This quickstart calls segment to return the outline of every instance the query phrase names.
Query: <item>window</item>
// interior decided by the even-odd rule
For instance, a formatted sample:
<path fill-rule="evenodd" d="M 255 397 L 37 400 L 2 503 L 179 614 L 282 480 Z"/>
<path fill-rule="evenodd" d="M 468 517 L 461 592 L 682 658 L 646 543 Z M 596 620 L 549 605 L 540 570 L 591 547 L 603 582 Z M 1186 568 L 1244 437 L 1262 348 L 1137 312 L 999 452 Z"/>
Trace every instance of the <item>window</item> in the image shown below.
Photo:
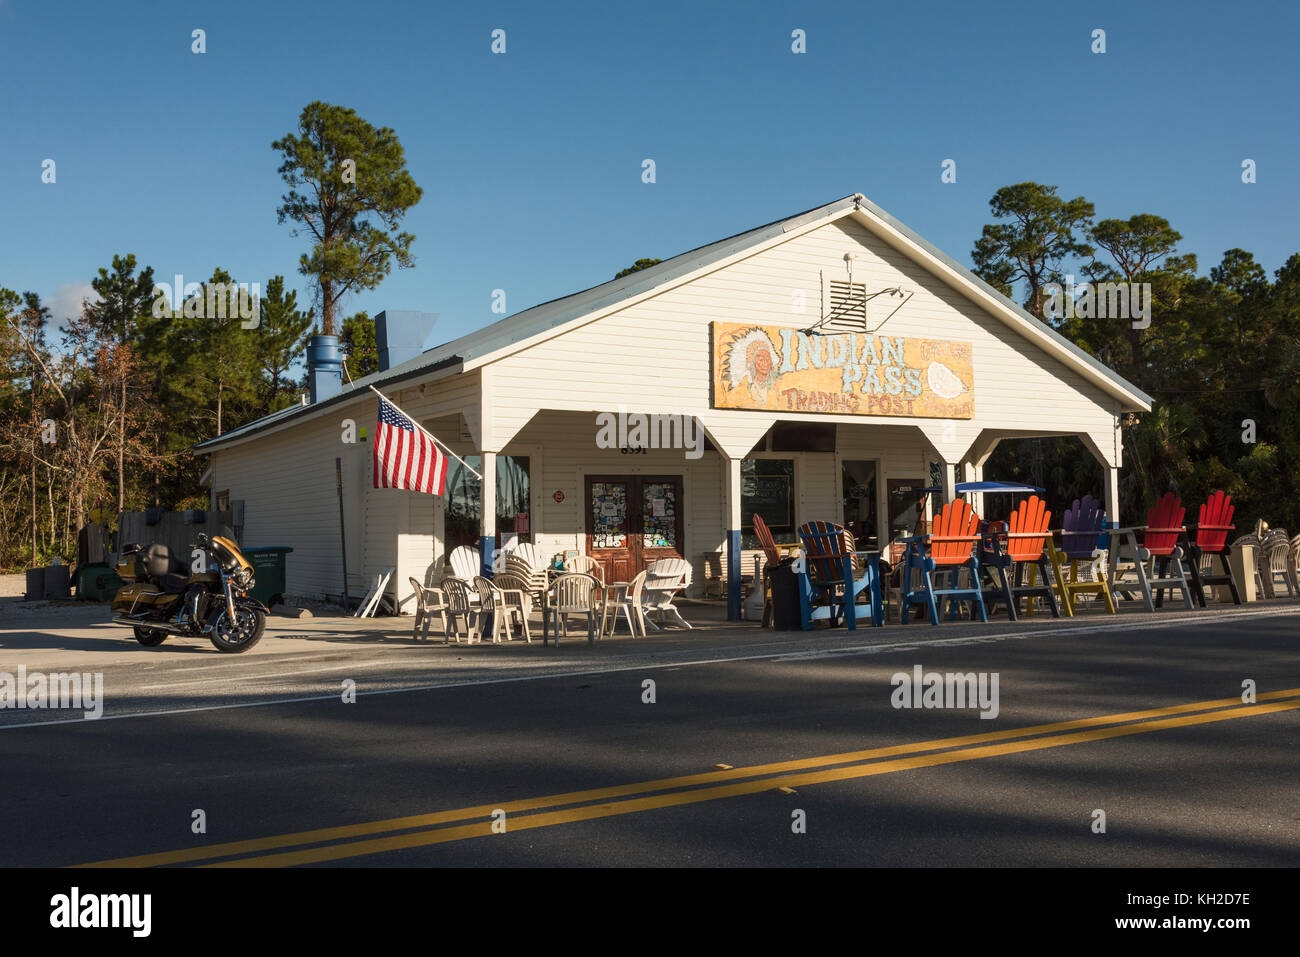
<path fill-rule="evenodd" d="M 514 535 L 519 542 L 532 542 L 530 503 L 530 457 L 498 455 L 496 459 L 496 543 L 499 548 L 507 538 Z M 481 481 L 454 459 L 449 459 L 445 503 L 445 546 L 448 551 L 462 545 L 479 546 L 481 524 Z M 465 462 L 481 472 L 481 456 L 465 456 Z"/>
<path fill-rule="evenodd" d="M 760 547 L 753 531 L 753 515 L 757 513 L 762 516 L 777 542 L 791 543 L 796 541 L 793 494 L 794 476 L 794 461 L 790 459 L 760 459 L 744 459 L 741 464 L 741 488 L 742 548 L 754 549 Z"/>

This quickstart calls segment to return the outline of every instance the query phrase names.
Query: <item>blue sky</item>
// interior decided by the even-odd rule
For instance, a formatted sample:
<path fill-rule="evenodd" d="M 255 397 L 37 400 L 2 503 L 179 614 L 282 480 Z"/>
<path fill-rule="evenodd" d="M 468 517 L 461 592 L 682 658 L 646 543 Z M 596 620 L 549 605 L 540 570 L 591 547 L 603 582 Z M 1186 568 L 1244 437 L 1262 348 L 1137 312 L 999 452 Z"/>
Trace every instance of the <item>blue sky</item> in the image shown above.
<path fill-rule="evenodd" d="M 296 262 L 307 245 L 274 215 L 283 188 L 270 142 L 295 127 L 299 110 L 314 98 L 345 105 L 397 132 L 424 198 L 406 217 L 417 265 L 350 299 L 344 310 L 419 309 L 440 313 L 440 342 L 492 322 L 491 290 L 505 288 L 509 313 L 604 281 L 640 256 L 662 258 L 859 190 L 963 263 L 989 214 L 987 200 L 999 186 L 1034 179 L 1093 201 L 1100 219 L 1149 212 L 1168 217 L 1206 272 L 1230 246 L 1249 249 L 1270 272 L 1300 248 L 1295 38 L 1300 27 L 1296 4 L 1131 3 L 821 4 L 814 3 L 482 4 L 371 2 L 68 3 L 0 0 L 0 224 L 0 286 L 40 292 L 60 313 L 74 307 L 95 271 L 118 252 L 133 252 L 161 278 L 204 279 L 219 265 L 244 282 L 282 274 L 308 296 Z M 490 54 L 492 29 L 507 30 L 507 54 Z M 791 30 L 806 30 L 807 54 L 791 53 Z M 1258 183 L 1241 183 L 1242 159 L 1258 163 Z M 941 162 L 957 160 L 957 183 L 940 183 Z M 207 53 L 191 53 L 191 30 L 205 29 Z M 1094 28 L 1106 30 L 1107 53 L 1089 51 Z M 657 183 L 640 182 L 644 158 L 657 162 Z M 57 162 L 57 183 L 41 183 L 41 162 Z"/>

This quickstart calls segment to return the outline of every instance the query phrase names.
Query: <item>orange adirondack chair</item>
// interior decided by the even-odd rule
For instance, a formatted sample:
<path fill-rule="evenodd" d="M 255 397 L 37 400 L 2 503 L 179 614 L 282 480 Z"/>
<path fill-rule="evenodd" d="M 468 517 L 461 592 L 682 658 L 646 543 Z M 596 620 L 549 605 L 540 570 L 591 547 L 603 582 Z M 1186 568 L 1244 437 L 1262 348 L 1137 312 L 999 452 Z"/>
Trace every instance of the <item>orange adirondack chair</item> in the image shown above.
<path fill-rule="evenodd" d="M 1143 535 L 1143 550 L 1153 563 L 1153 575 L 1144 583 L 1149 595 L 1152 590 L 1155 594 L 1155 606 L 1162 606 L 1165 588 L 1178 588 L 1183 594 L 1186 609 L 1195 607 L 1183 564 L 1184 553 L 1178 542 L 1186 537 L 1186 529 L 1182 524 L 1185 511 L 1178 497 L 1168 491 L 1149 512 Z"/>
<path fill-rule="evenodd" d="M 964 499 L 944 504 L 932 527 L 932 533 L 903 539 L 906 547 L 902 586 L 900 621 L 907 624 L 913 604 L 927 607 L 932 625 L 939 625 L 939 608 L 945 600 L 951 605 L 950 617 L 956 617 L 956 604 L 965 601 L 971 602 L 972 618 L 977 613 L 981 621 L 988 621 L 979 576 L 976 544 L 982 539 L 979 530 L 979 517 Z M 934 585 L 933 573 L 943 571 L 950 573 L 950 587 L 937 590 Z M 909 570 L 914 568 L 921 572 L 921 590 L 913 590 Z M 960 588 L 960 571 L 967 568 L 971 581 L 970 587 Z"/>
<path fill-rule="evenodd" d="M 1026 614 L 1033 615 L 1035 598 L 1046 598 L 1054 618 L 1061 615 L 1051 582 L 1046 546 L 1050 536 L 1049 525 L 1051 513 L 1046 510 L 1044 501 L 1033 495 L 1012 512 L 1009 523 L 992 523 L 983 538 L 979 561 L 1000 584 L 992 600 L 1006 604 L 1010 620 L 1017 620 L 1021 598 L 1027 601 Z M 1029 574 L 1028 585 L 1024 580 L 1027 570 Z"/>
<path fill-rule="evenodd" d="M 1234 604 L 1241 605 L 1241 597 L 1228 560 L 1232 549 L 1227 540 L 1229 532 L 1236 528 L 1231 523 L 1235 508 L 1232 504 L 1231 497 L 1221 490 L 1216 490 L 1199 509 L 1198 521 L 1194 527 L 1195 540 L 1186 543 L 1190 574 L 1197 601 L 1202 608 L 1206 606 L 1205 585 L 1228 585 Z M 1207 555 L 1219 557 L 1223 573 L 1218 575 L 1201 572 L 1200 567 L 1202 557 Z"/>

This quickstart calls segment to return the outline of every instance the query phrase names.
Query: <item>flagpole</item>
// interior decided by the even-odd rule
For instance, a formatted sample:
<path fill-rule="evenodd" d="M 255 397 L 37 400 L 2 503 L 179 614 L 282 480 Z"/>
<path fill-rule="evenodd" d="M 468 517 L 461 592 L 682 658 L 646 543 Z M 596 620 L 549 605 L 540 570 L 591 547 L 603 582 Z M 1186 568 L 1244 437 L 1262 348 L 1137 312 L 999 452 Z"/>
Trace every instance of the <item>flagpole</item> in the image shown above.
<path fill-rule="evenodd" d="M 418 429 L 449 455 L 455 459 L 478 479 L 482 481 L 482 475 L 442 442 L 424 428 L 412 417 L 407 415 L 408 420 Z M 372 385 L 367 387 L 382 399 L 387 401 L 400 411 L 402 411 L 393 400 L 390 400 Z"/>

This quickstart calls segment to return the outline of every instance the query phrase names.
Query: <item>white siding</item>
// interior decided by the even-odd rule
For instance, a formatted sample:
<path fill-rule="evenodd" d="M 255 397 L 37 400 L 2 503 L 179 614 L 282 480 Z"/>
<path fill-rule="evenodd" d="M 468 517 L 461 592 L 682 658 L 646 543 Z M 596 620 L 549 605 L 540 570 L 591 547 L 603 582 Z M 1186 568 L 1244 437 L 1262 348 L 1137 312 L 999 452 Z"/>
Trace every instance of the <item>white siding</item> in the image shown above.
<path fill-rule="evenodd" d="M 318 597 L 343 593 L 342 559 L 334 458 L 342 458 L 347 541 L 348 589 L 354 600 L 365 593 L 374 575 L 387 566 L 395 569 L 389 593 L 403 598 L 411 593 L 407 577 L 424 578 L 433 559 L 433 497 L 405 491 L 372 488 L 371 455 L 377 399 L 369 392 L 305 422 L 212 453 L 212 489 L 230 491 L 230 499 L 246 501 L 244 540 L 246 545 L 289 545 L 295 549 L 287 558 L 287 592 L 298 596 Z M 456 435 L 438 437 L 458 439 L 460 414 L 476 424 L 480 418 L 477 371 L 455 377 L 448 386 L 409 387 L 386 393 L 415 418 L 455 424 Z M 367 442 L 348 445 L 342 442 L 342 422 L 349 418 L 367 432 Z M 452 419 L 437 418 L 452 412 Z"/>
<path fill-rule="evenodd" d="M 682 450 L 648 449 L 646 453 L 630 456 L 615 449 L 597 448 L 594 415 L 547 411 L 534 418 L 504 450 L 506 454 L 531 456 L 534 541 L 545 554 L 552 555 L 571 549 L 585 550 L 585 480 L 587 475 L 681 475 L 683 483 L 683 554 L 693 565 L 693 583 L 702 580 L 704 552 L 717 550 L 723 541 L 722 462 L 717 452 L 706 452 L 700 459 L 686 459 Z M 564 492 L 564 501 L 558 504 L 553 498 L 556 491 Z"/>
<path fill-rule="evenodd" d="M 975 420 L 954 423 L 898 418 L 791 414 L 787 417 L 838 425 L 838 452 L 795 454 L 797 521 L 842 518 L 839 462 L 846 458 L 879 460 L 878 509 L 889 477 L 927 478 L 932 445 L 954 462 L 982 430 L 1090 435 L 1104 454 L 1114 454 L 1117 401 L 858 224 L 845 218 L 789 240 L 687 283 L 460 375 L 405 386 L 390 396 L 463 456 L 487 449 L 532 459 L 532 532 L 546 554 L 584 546 L 584 477 L 589 474 L 681 474 L 685 501 L 685 553 L 701 578 L 703 553 L 724 546 L 724 462 L 714 451 L 692 462 L 678 450 L 654 450 L 633 457 L 597 447 L 594 412 L 627 410 L 697 416 L 720 446 L 739 456 L 751 448 L 778 414 L 711 409 L 711 323 L 716 320 L 806 328 L 818 318 L 821 273 L 842 274 L 846 251 L 856 254 L 853 278 L 873 291 L 900 284 L 916 293 L 882 330 L 882 334 L 971 342 Z M 310 595 L 342 591 L 334 457 L 344 458 L 351 592 L 360 595 L 369 577 L 383 567 L 395 566 L 394 593 L 408 595 L 408 577 L 423 578 L 441 553 L 439 503 L 419 494 L 369 488 L 369 445 L 345 447 L 339 440 L 340 421 L 347 416 L 373 430 L 375 400 L 369 395 L 327 414 L 213 454 L 213 487 L 247 503 L 245 534 L 248 544 L 289 544 L 289 592 Z M 895 303 L 870 306 L 869 324 L 874 326 Z M 804 314 L 792 310 L 796 290 L 803 292 Z M 461 440 L 462 421 L 473 438 Z"/>
<path fill-rule="evenodd" d="M 853 221 L 842 219 L 659 295 L 493 362 L 492 425 L 498 441 L 505 441 L 539 408 L 614 410 L 622 403 L 632 410 L 707 414 L 713 429 L 725 433 L 734 421 L 738 444 L 744 444 L 765 413 L 719 412 L 710 410 L 710 323 L 715 320 L 801 327 L 817 321 L 821 270 L 844 272 L 844 253 L 855 252 L 854 279 L 873 291 L 900 284 L 916 293 L 882 330 L 882 334 L 972 342 L 976 420 L 955 426 L 968 443 L 979 428 L 1060 432 L 1105 432 L 1112 427 L 1115 400 Z M 901 424 L 919 421 L 896 418 L 796 415 L 807 420 Z M 804 292 L 805 314 L 793 313 L 794 292 Z M 870 314 L 873 325 L 894 306 L 874 305 Z"/>
<path fill-rule="evenodd" d="M 229 490 L 231 500 L 245 501 L 244 545 L 252 546 L 288 545 L 295 550 L 287 556 L 287 593 L 315 597 L 342 592 L 342 563 L 335 458 L 343 459 L 349 559 L 349 588 L 358 597 L 372 550 L 362 519 L 368 515 L 369 445 L 342 443 L 342 419 L 349 418 L 373 430 L 374 402 L 361 401 L 341 406 L 318 419 L 212 453 L 212 489 Z"/>

